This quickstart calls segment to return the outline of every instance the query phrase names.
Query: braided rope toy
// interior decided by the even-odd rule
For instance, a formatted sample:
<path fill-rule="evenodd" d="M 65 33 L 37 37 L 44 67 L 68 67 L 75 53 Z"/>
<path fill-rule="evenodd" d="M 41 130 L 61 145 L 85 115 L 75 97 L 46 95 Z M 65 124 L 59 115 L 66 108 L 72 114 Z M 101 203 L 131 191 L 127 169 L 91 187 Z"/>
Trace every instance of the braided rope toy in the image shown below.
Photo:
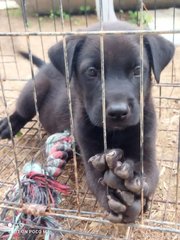
<path fill-rule="evenodd" d="M 66 194 L 70 193 L 70 189 L 67 185 L 63 185 L 59 183 L 56 179 L 60 174 L 70 158 L 72 157 L 72 149 L 73 139 L 68 131 L 63 132 L 54 134 L 48 137 L 45 144 L 45 148 L 47 157 L 47 162 L 44 168 L 40 163 L 34 162 L 29 162 L 24 165 L 22 172 L 23 174 L 20 179 L 21 183 L 21 188 L 17 185 L 16 185 L 6 193 L 4 200 L 21 204 L 22 202 L 22 212 L 14 211 L 13 216 L 9 217 L 7 215 L 10 209 L 6 208 L 3 209 L 0 215 L 0 220 L 7 221 L 11 222 L 10 226 L 6 224 L 0 224 L 0 239 L 11 239 L 13 236 L 13 239 L 18 238 L 20 235 L 23 239 L 34 240 L 40 232 L 26 227 L 22 224 L 29 224 L 37 226 L 41 226 L 49 228 L 60 228 L 59 224 L 53 217 L 43 214 L 47 211 L 48 203 L 56 207 L 62 202 L 61 193 Z M 48 230 L 44 231 L 45 235 L 45 240 L 54 239 L 61 232 Z"/>

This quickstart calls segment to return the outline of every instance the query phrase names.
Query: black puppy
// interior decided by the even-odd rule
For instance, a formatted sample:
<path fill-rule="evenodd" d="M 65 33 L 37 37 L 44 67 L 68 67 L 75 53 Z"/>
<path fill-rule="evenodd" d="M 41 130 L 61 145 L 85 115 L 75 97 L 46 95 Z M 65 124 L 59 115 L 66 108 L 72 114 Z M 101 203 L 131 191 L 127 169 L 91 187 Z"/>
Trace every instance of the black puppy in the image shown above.
<path fill-rule="evenodd" d="M 114 222 L 133 222 L 137 218 L 141 211 L 140 196 L 143 190 L 144 202 L 154 193 L 158 180 L 158 171 L 156 163 L 155 150 L 155 131 L 156 126 L 155 113 L 151 95 L 151 70 L 153 71 L 156 81 L 159 82 L 160 78 L 160 73 L 173 57 L 174 51 L 174 46 L 168 41 L 159 36 L 153 35 L 144 35 L 144 42 L 143 76 L 144 82 L 144 170 L 142 175 L 140 157 L 140 51 L 139 36 L 134 34 L 129 35 L 105 35 L 104 40 L 105 75 L 106 113 L 107 135 L 107 145 L 108 149 L 104 154 L 103 135 L 102 101 L 101 78 L 100 40 L 99 36 L 91 35 L 72 37 L 66 38 L 68 63 L 71 80 L 71 86 L 73 102 L 73 115 L 76 141 L 80 149 L 85 168 L 87 181 L 90 188 L 99 202 L 108 212 L 107 218 Z M 69 114 L 65 80 L 65 73 L 63 44 L 60 42 L 48 50 L 51 63 L 44 65 L 36 76 L 35 81 L 37 93 L 37 103 L 40 116 L 40 120 L 45 129 L 50 133 L 54 133 L 69 128 Z M 16 110 L 10 117 L 13 133 L 16 134 L 35 114 L 35 110 L 33 96 L 33 83 L 31 79 L 23 90 L 18 100 Z M 104 30 L 129 30 L 136 29 L 133 25 L 123 22 L 104 24 Z M 1 138 L 10 138 L 10 132 L 6 118 L 0 122 L 0 134 Z M 88 31 L 101 29 L 99 24 L 89 28 Z"/>

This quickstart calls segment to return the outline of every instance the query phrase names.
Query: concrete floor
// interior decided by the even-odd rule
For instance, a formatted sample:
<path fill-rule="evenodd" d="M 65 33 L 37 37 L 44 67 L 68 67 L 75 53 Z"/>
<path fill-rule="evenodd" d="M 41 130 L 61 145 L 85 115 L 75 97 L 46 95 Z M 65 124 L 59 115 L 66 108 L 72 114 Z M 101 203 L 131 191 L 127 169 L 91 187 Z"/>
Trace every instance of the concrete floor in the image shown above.
<path fill-rule="evenodd" d="M 150 29 L 165 30 L 171 30 L 175 29 L 176 30 L 180 30 L 180 9 L 174 8 L 176 9 L 171 8 L 169 9 L 157 10 L 156 13 L 153 9 L 153 11 L 148 11 L 148 15 L 149 13 L 152 17 L 152 21 L 149 25 Z M 174 40 L 175 45 L 180 45 L 180 34 L 163 34 L 164 37 L 173 42 Z"/>

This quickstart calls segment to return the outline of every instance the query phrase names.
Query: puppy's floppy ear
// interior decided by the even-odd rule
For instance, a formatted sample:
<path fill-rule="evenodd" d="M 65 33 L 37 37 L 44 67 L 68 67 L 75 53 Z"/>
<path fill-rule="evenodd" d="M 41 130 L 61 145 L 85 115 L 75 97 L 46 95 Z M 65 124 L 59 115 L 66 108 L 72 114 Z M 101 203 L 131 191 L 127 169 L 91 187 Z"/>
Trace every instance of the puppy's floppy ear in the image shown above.
<path fill-rule="evenodd" d="M 69 72 L 70 80 L 71 78 L 73 73 L 77 55 L 82 45 L 85 40 L 85 36 L 81 36 L 79 37 L 69 37 L 66 39 L 67 55 L 67 59 Z M 64 52 L 63 41 L 60 41 L 49 49 L 48 54 L 49 57 L 53 65 L 65 76 L 65 67 L 64 56 Z"/>
<path fill-rule="evenodd" d="M 147 50 L 149 58 L 150 64 L 152 68 L 156 80 L 159 84 L 160 78 L 160 74 L 161 72 L 170 61 L 172 58 L 174 54 L 174 45 L 170 42 L 162 37 L 157 35 L 145 35 L 144 38 L 144 43 L 145 47 Z"/>

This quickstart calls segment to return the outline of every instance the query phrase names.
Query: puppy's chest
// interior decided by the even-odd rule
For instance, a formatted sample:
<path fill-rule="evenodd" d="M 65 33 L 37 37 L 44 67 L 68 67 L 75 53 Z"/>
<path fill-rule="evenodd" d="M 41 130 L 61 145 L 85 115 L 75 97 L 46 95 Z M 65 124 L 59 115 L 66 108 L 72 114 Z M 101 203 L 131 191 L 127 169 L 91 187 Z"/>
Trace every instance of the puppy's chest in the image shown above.
<path fill-rule="evenodd" d="M 108 149 L 119 148 L 123 150 L 126 157 L 135 158 L 139 158 L 140 148 L 140 143 L 138 134 L 135 134 L 135 133 L 132 135 L 127 133 L 115 132 L 114 133 L 109 135 L 107 138 L 107 144 Z"/>
<path fill-rule="evenodd" d="M 109 134 L 107 138 L 107 142 L 108 148 L 122 148 L 124 145 L 125 140 L 125 136 L 121 135 L 123 134 L 115 133 L 111 133 L 113 134 Z"/>

